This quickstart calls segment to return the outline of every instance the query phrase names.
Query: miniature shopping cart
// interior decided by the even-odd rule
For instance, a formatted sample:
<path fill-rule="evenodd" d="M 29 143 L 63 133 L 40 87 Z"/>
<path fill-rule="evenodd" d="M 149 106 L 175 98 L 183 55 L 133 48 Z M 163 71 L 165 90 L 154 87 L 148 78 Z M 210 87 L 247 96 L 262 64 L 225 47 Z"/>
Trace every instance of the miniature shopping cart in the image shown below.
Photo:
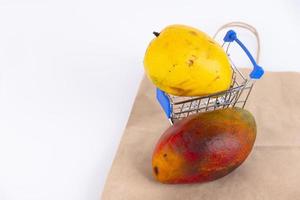
<path fill-rule="evenodd" d="M 244 108 L 246 102 L 254 84 L 255 80 L 260 79 L 264 72 L 263 68 L 257 64 L 255 60 L 251 54 L 241 41 L 239 40 L 235 31 L 229 30 L 224 37 L 222 46 L 225 50 L 231 63 L 232 71 L 233 69 L 232 82 L 230 87 L 228 90 L 220 92 L 205 96 L 197 97 L 180 97 L 171 95 L 164 92 L 157 88 L 156 91 L 156 96 L 158 101 L 162 107 L 170 122 L 172 124 L 176 121 L 184 118 L 196 113 L 212 111 L 212 110 L 228 108 L 229 107 L 239 107 Z M 231 42 L 236 42 L 246 54 L 250 60 L 253 66 L 253 71 L 249 74 L 249 78 L 242 74 L 242 73 L 236 66 L 231 59 L 229 54 L 229 50 Z"/>

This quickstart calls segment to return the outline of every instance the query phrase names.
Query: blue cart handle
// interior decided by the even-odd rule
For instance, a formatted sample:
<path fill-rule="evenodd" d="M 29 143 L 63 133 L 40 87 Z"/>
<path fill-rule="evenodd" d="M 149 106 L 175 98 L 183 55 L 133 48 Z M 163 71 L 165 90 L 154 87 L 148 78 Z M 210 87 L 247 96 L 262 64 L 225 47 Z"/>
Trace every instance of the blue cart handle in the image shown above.
<path fill-rule="evenodd" d="M 253 69 L 249 76 L 250 76 L 251 79 L 260 79 L 264 73 L 264 71 L 262 67 L 258 65 L 253 57 L 249 51 L 245 46 L 237 37 L 237 35 L 235 31 L 231 30 L 229 30 L 226 34 L 223 40 L 225 42 L 231 42 L 235 41 L 244 51 L 250 60 L 253 66 Z"/>
<path fill-rule="evenodd" d="M 170 102 L 169 98 L 168 97 L 165 93 L 166 92 L 164 92 L 158 88 L 156 88 L 156 97 L 158 101 L 163 109 L 168 119 L 171 119 L 172 108 Z"/>

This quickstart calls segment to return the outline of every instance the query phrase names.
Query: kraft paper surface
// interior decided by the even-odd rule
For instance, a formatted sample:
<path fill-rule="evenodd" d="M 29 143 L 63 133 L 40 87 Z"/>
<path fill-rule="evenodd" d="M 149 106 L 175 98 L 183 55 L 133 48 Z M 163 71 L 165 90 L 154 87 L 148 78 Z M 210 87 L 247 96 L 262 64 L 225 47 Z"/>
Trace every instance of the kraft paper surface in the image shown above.
<path fill-rule="evenodd" d="M 106 182 L 102 196 L 102 200 L 227 200 L 284 200 L 288 199 L 295 200 L 300 199 L 300 73 L 288 72 L 266 72 L 262 79 L 256 81 L 245 108 L 254 114 L 257 124 L 257 136 L 254 148 L 244 163 L 230 174 L 220 179 L 210 182 L 198 184 L 169 185 L 156 182 L 152 176 L 151 161 L 152 152 L 156 143 L 163 132 L 170 125 L 155 97 L 155 88 L 148 79 L 144 78 L 141 84 L 127 125 L 123 135 L 116 155 Z"/>

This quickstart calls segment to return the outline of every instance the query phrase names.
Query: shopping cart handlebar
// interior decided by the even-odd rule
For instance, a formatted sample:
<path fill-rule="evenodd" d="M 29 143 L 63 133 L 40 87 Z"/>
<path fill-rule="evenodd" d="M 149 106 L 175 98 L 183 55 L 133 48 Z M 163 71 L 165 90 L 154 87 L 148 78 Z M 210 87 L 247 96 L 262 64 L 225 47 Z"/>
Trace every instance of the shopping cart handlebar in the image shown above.
<path fill-rule="evenodd" d="M 264 72 L 263 68 L 257 64 L 255 60 L 249 51 L 246 47 L 237 37 L 237 35 L 235 31 L 231 30 L 229 30 L 226 34 L 223 40 L 225 42 L 231 42 L 235 41 L 243 50 L 246 54 L 250 60 L 253 66 L 253 69 L 249 76 L 250 76 L 251 79 L 260 79 Z"/>
<path fill-rule="evenodd" d="M 165 93 L 166 92 L 164 92 L 158 88 L 156 88 L 156 97 L 158 101 L 163 109 L 165 113 L 169 120 L 171 117 L 172 110 L 171 106 L 170 101 L 168 97 Z"/>

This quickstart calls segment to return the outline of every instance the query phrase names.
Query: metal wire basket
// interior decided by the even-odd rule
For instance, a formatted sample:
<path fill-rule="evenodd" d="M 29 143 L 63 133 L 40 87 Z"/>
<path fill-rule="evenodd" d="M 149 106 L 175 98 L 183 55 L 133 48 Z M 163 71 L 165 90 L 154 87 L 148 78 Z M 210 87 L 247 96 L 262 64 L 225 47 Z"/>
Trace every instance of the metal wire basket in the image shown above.
<path fill-rule="evenodd" d="M 236 31 L 229 30 L 224 37 L 222 46 L 225 50 L 231 63 L 232 71 L 233 69 L 232 82 L 230 88 L 227 90 L 209 95 L 205 96 L 197 97 L 180 97 L 168 94 L 164 92 L 157 88 L 156 92 L 156 96 L 158 101 L 162 107 L 170 122 L 172 124 L 176 121 L 184 118 L 190 115 L 195 114 L 201 112 L 206 112 L 218 109 L 222 109 L 230 107 L 239 107 L 244 108 L 250 93 L 253 87 L 255 80 L 260 79 L 264 72 L 263 68 L 257 64 L 255 60 L 251 54 L 241 41 L 237 37 Z M 253 66 L 253 69 L 247 78 L 236 66 L 231 59 L 229 53 L 230 45 L 232 42 L 236 42 L 246 54 L 250 60 Z"/>

